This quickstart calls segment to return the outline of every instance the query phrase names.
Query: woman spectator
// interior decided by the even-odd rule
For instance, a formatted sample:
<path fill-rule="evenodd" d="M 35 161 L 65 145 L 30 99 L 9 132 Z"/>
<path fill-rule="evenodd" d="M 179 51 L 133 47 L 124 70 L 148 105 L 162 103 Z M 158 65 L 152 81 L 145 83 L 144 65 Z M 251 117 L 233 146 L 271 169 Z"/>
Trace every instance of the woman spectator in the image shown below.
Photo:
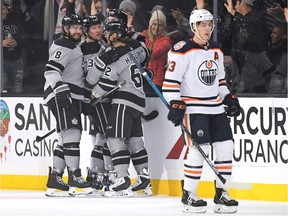
<path fill-rule="evenodd" d="M 151 52 L 150 62 L 149 60 L 148 68 L 152 70 L 154 74 L 153 81 L 157 87 L 161 90 L 165 72 L 165 67 L 167 55 L 168 52 L 172 46 L 172 42 L 167 34 L 166 29 L 166 17 L 161 10 L 155 10 L 152 14 L 149 23 L 149 29 L 144 31 L 145 38 L 145 43 L 147 47 Z"/>

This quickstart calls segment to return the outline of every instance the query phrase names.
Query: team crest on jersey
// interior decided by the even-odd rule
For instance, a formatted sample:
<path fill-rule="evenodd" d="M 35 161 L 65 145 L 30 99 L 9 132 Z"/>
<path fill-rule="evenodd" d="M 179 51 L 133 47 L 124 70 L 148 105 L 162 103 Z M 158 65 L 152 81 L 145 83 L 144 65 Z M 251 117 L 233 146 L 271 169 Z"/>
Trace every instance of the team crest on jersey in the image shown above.
<path fill-rule="evenodd" d="M 218 71 L 218 66 L 215 61 L 211 60 L 205 60 L 200 66 L 198 70 L 198 76 L 201 82 L 206 85 L 210 86 L 214 84 L 215 82 Z"/>
<path fill-rule="evenodd" d="M 179 50 L 187 43 L 185 41 L 181 41 L 177 43 L 176 43 L 173 48 L 174 48 L 175 52 L 177 50 Z"/>

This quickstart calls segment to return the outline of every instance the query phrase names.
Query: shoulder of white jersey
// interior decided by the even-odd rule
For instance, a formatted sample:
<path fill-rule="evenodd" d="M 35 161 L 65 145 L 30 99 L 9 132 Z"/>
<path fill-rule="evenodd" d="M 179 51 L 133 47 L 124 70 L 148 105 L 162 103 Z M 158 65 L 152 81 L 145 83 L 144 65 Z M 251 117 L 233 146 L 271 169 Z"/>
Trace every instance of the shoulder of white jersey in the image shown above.
<path fill-rule="evenodd" d="M 84 55 L 95 54 L 99 52 L 101 48 L 101 46 L 99 42 L 91 42 L 87 43 L 85 40 L 82 44 L 81 42 L 80 48 L 81 46 L 81 50 L 83 54 Z"/>
<path fill-rule="evenodd" d="M 61 46 L 69 49 L 73 49 L 77 47 L 77 45 L 72 41 L 64 37 L 60 37 L 58 38 L 54 41 L 55 46 L 56 45 Z"/>
<path fill-rule="evenodd" d="M 195 44 L 193 43 L 189 40 L 183 40 L 181 41 L 180 41 L 173 46 L 170 51 L 172 52 L 179 53 L 184 53 L 188 51 L 193 48 L 196 48 Z"/>

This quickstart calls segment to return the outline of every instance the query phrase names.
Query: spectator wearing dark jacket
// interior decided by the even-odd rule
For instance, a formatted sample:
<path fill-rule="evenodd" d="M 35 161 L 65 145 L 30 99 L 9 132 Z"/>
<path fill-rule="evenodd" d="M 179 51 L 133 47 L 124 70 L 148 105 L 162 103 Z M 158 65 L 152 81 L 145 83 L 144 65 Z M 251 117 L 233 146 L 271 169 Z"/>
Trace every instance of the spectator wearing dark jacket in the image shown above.
<path fill-rule="evenodd" d="M 268 51 L 269 57 L 275 68 L 274 73 L 272 73 L 269 85 L 268 91 L 269 93 L 278 94 L 283 94 L 287 93 L 287 24 L 285 23 L 279 23 L 277 24 L 276 24 L 272 31 L 271 36 L 271 40 L 269 44 Z"/>
<path fill-rule="evenodd" d="M 3 3 L 2 10 L 2 19 L 3 23 L 2 27 L 3 43 L 2 41 L 3 51 L 3 83 L 1 91 L 4 92 L 9 91 L 7 92 L 18 93 L 22 92 L 22 86 L 24 69 L 24 65 L 22 59 L 22 39 L 23 31 L 22 27 L 21 22 L 10 14 L 8 9 L 8 5 L 5 3 Z"/>

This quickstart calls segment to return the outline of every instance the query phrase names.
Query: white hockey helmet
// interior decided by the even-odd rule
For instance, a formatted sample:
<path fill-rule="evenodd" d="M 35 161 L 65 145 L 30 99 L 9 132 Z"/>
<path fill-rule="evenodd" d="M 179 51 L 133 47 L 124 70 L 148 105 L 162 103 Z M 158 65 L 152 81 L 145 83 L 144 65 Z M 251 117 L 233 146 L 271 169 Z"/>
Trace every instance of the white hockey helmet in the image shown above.
<path fill-rule="evenodd" d="M 202 9 L 193 10 L 191 13 L 189 21 L 190 23 L 191 30 L 201 41 L 205 43 L 209 40 L 214 29 L 214 23 L 213 16 L 208 10 Z M 202 21 L 212 21 L 213 26 L 212 27 L 208 40 L 203 38 L 199 33 L 197 28 L 198 24 Z"/>
<path fill-rule="evenodd" d="M 190 24 L 199 22 L 204 21 L 213 20 L 213 16 L 208 10 L 202 9 L 196 9 L 198 10 L 193 10 L 191 13 L 190 18 L 189 20 Z"/>

